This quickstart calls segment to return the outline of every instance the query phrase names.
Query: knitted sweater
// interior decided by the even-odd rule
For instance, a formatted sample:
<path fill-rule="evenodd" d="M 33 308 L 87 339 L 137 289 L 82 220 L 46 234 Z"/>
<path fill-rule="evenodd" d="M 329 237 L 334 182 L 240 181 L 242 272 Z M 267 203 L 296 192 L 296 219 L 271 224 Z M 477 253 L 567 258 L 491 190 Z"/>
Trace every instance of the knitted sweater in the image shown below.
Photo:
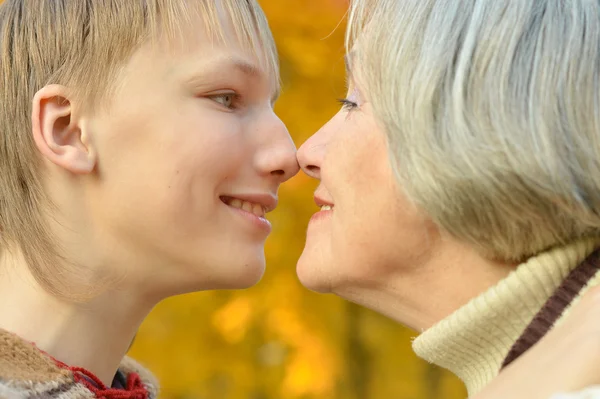
<path fill-rule="evenodd" d="M 458 376 L 465 384 L 470 396 L 476 394 L 497 376 L 509 354 L 517 348 L 532 326 L 537 327 L 532 321 L 540 319 L 540 311 L 548 307 L 549 299 L 563 293 L 559 288 L 577 272 L 581 271 L 580 265 L 600 244 L 600 239 L 585 239 L 564 247 L 554 249 L 532 258 L 520 265 L 506 278 L 449 316 L 421 334 L 413 343 L 413 348 L 417 355 L 430 362 L 449 370 Z M 587 275 L 573 293 L 556 316 L 558 320 L 555 325 L 561 322 L 572 307 L 589 288 L 600 283 L 600 273 L 597 266 L 587 267 Z"/>
<path fill-rule="evenodd" d="M 153 399 L 157 397 L 158 386 L 153 376 L 133 360 L 129 358 L 124 358 L 119 369 L 125 380 L 124 389 L 107 388 L 99 379 L 89 372 L 80 368 L 68 366 L 43 352 L 30 343 L 4 330 L 0 330 L 0 399 L 40 398 L 83 399 L 103 398 L 108 399 Z"/>

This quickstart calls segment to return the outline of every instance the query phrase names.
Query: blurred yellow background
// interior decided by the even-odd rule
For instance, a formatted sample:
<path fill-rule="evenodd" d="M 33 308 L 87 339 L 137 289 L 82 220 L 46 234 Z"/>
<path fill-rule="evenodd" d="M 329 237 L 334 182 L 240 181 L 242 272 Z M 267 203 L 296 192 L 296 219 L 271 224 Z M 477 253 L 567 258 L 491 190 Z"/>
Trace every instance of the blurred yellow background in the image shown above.
<path fill-rule="evenodd" d="M 267 244 L 267 272 L 259 286 L 240 292 L 211 292 L 184 296 L 166 301 L 155 309 L 139 333 L 131 354 L 154 371 L 161 382 L 163 399 L 454 399 L 467 397 L 462 384 L 448 374 L 416 358 L 411 349 L 411 340 L 416 334 L 374 313 L 331 296 L 311 293 L 299 284 L 295 275 L 295 264 L 304 244 L 304 234 L 309 218 L 317 209 L 311 197 L 317 183 L 300 174 L 280 189 L 280 206 L 270 217 L 275 229 Z M 287 125 L 298 147 L 339 109 L 336 99 L 345 95 L 343 56 L 344 18 L 348 0 L 260 0 L 273 29 L 281 57 L 283 94 L 275 109 Z"/>

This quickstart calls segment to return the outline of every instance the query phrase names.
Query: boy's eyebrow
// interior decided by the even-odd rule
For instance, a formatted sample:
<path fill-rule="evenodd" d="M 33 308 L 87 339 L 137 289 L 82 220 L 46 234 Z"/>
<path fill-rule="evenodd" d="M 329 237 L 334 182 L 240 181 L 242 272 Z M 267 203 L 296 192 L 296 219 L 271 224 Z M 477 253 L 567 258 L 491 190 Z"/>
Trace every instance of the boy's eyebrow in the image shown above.
<path fill-rule="evenodd" d="M 248 77 L 250 78 L 261 79 L 265 77 L 262 69 L 255 64 L 248 61 L 242 58 L 236 57 L 227 57 L 223 58 L 219 58 L 215 60 L 209 62 L 209 65 L 213 66 L 220 69 L 225 67 L 232 66 L 233 68 L 238 70 Z M 276 102 L 280 95 L 280 87 L 277 81 L 276 88 L 271 99 L 272 103 Z"/>
<path fill-rule="evenodd" d="M 250 77 L 257 78 L 261 77 L 262 73 L 259 68 L 255 65 L 247 61 L 240 58 L 229 58 L 226 60 L 230 61 L 234 68 L 238 69 L 246 75 Z"/>
<path fill-rule="evenodd" d="M 262 74 L 261 70 L 255 65 L 242 59 L 235 58 L 231 60 L 234 67 L 240 70 L 245 74 L 254 77 L 260 77 Z"/>
<path fill-rule="evenodd" d="M 245 60 L 237 58 L 232 59 L 234 67 L 238 69 L 250 77 L 260 78 L 263 74 L 262 70 L 252 63 L 250 63 Z M 277 82 L 275 92 L 272 94 L 271 101 L 273 105 L 278 99 L 280 95 L 280 86 Z"/>

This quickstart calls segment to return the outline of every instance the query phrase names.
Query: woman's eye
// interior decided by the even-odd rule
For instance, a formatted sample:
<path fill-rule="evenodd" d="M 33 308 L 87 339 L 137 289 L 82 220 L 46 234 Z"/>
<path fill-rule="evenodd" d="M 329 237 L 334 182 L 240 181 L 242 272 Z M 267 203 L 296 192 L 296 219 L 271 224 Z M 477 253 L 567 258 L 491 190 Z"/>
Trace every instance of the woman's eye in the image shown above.
<path fill-rule="evenodd" d="M 358 105 L 357 103 L 344 98 L 345 99 L 338 99 L 338 101 L 342 106 L 344 110 L 350 111 L 358 107 Z"/>
<path fill-rule="evenodd" d="M 215 101 L 223 105 L 228 108 L 232 108 L 233 103 L 235 99 L 236 95 L 232 93 L 224 93 L 226 94 L 222 94 L 211 96 L 211 98 Z"/>

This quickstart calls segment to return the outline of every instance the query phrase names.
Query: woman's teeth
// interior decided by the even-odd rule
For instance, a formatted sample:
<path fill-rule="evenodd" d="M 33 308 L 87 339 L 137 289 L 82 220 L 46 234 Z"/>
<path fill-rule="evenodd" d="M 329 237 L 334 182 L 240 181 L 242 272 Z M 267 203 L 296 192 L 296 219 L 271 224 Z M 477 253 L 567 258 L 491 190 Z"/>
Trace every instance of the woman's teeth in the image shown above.
<path fill-rule="evenodd" d="M 263 206 L 259 204 L 255 204 L 247 201 L 243 201 L 239 199 L 233 199 L 226 204 L 234 208 L 241 209 L 245 211 L 253 214 L 259 217 L 265 217 L 265 211 Z"/>
<path fill-rule="evenodd" d="M 324 205 L 321 207 L 321 211 L 327 211 L 332 210 L 332 206 L 330 205 Z"/>

